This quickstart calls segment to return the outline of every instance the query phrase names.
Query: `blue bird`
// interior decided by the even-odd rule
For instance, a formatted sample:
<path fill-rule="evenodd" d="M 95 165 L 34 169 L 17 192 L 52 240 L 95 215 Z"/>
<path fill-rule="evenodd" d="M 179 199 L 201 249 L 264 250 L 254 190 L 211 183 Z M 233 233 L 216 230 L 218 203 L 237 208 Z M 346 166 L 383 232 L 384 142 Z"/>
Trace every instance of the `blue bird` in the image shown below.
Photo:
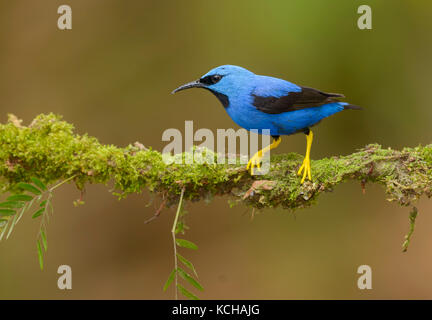
<path fill-rule="evenodd" d="M 273 139 L 272 143 L 256 153 L 249 161 L 247 167 L 253 176 L 255 166 L 260 170 L 262 155 L 280 144 L 282 135 L 290 135 L 301 132 L 306 134 L 307 145 L 305 158 L 297 174 L 302 175 L 301 184 L 307 179 L 312 180 L 311 175 L 310 152 L 313 139 L 313 134 L 310 128 L 318 123 L 323 119 L 336 113 L 348 109 L 361 109 L 360 107 L 344 102 L 340 102 L 337 98 L 343 98 L 343 94 L 328 93 L 312 88 L 300 86 L 284 80 L 267 76 L 257 75 L 250 71 L 241 67 L 232 65 L 223 65 L 213 69 L 197 80 L 178 87 L 172 93 L 191 88 L 201 88 L 209 90 L 219 99 L 228 114 L 236 124 L 248 130 L 255 129 L 260 133 L 265 129 L 269 130 Z"/>

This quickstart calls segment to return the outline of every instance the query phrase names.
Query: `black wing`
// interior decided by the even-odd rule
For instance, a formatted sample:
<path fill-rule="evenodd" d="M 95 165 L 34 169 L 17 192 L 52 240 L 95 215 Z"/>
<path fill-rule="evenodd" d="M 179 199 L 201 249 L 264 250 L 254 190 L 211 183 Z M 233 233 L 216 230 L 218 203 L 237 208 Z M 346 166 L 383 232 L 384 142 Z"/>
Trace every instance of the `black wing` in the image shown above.
<path fill-rule="evenodd" d="M 253 94 L 254 99 L 253 104 L 257 109 L 265 113 L 276 114 L 308 108 L 314 107 L 333 102 L 338 102 L 337 98 L 341 98 L 345 95 L 333 93 L 327 93 L 308 87 L 301 87 L 301 91 L 297 92 L 291 92 L 284 96 L 280 97 L 274 97 L 270 96 L 264 97 Z"/>

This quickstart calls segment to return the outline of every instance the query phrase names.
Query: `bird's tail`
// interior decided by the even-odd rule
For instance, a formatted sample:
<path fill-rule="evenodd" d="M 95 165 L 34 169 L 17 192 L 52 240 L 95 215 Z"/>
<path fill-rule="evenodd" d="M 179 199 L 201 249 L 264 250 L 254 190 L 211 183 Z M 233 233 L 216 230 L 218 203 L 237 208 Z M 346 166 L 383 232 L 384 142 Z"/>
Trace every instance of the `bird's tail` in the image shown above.
<path fill-rule="evenodd" d="M 347 103 L 341 103 L 343 106 L 344 110 L 362 110 L 363 108 L 359 106 Z"/>
<path fill-rule="evenodd" d="M 348 109 L 355 110 L 362 110 L 363 108 L 359 106 L 350 104 L 348 104 L 344 106 L 344 110 Z"/>
<path fill-rule="evenodd" d="M 322 94 L 327 96 L 329 101 L 337 102 L 341 105 L 343 106 L 344 110 L 362 110 L 363 108 L 359 106 L 347 103 L 348 102 L 341 102 L 338 100 L 336 99 L 340 98 L 344 98 L 346 97 L 342 94 L 334 93 L 329 93 L 321 92 Z"/>

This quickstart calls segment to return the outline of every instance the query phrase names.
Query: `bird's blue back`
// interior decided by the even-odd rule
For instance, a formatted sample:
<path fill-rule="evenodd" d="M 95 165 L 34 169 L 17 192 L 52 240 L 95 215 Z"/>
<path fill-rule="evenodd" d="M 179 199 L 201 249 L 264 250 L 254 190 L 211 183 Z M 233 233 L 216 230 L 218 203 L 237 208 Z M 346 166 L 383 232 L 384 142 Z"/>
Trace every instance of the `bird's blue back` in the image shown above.
<path fill-rule="evenodd" d="M 260 132 L 264 129 L 269 129 L 272 136 L 289 135 L 300 131 L 316 124 L 323 119 L 331 115 L 343 110 L 348 103 L 342 102 L 334 102 L 292 111 L 279 113 L 267 113 L 259 110 L 254 104 L 254 100 L 256 96 L 264 98 L 269 97 L 279 98 L 301 91 L 302 87 L 284 80 L 272 77 L 257 75 L 241 67 L 228 65 L 224 65 L 216 68 L 207 73 L 203 77 L 209 76 L 217 74 L 223 76 L 221 81 L 210 86 L 209 89 L 215 93 L 225 95 L 228 99 L 229 103 L 225 109 L 234 122 L 247 130 L 256 129 Z"/>

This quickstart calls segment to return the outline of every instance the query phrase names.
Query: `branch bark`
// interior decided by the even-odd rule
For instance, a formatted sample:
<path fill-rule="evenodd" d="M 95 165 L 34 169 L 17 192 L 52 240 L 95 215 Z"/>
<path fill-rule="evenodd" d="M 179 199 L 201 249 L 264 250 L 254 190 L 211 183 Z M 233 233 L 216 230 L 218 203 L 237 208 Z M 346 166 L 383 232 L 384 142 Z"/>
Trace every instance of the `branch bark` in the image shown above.
<path fill-rule="evenodd" d="M 185 200 L 194 200 L 208 199 L 216 195 L 229 195 L 238 201 L 257 208 L 275 207 L 279 206 L 292 209 L 302 208 L 314 204 L 320 194 L 327 191 L 332 191 L 335 186 L 349 180 L 358 180 L 363 187 L 366 183 L 377 183 L 383 186 L 389 200 L 404 206 L 409 205 L 422 195 L 431 196 L 432 178 L 432 145 L 422 146 L 400 150 L 384 149 L 379 145 L 371 144 L 350 155 L 333 157 L 312 161 L 313 180 L 300 185 L 300 179 L 296 174 L 304 156 L 292 153 L 272 156 L 270 172 L 265 175 L 251 177 L 243 165 L 218 165 L 202 164 L 180 165 L 176 164 L 166 165 L 160 153 L 138 143 L 122 148 L 111 145 L 103 145 L 94 137 L 76 134 L 72 125 L 62 120 L 60 116 L 43 114 L 36 117 L 29 126 L 23 126 L 21 120 L 10 114 L 8 123 L 0 125 L 0 192 L 13 191 L 18 182 L 30 181 L 30 177 L 36 177 L 48 184 L 64 178 L 75 176 L 73 180 L 79 189 L 83 190 L 87 183 L 106 183 L 111 180 L 115 183 L 116 194 L 122 197 L 132 193 L 138 193 L 146 188 L 155 193 L 162 194 L 168 205 L 176 203 L 183 188 Z M 182 157 L 189 157 L 190 153 L 184 153 Z M 207 150 L 211 157 L 216 155 Z"/>

